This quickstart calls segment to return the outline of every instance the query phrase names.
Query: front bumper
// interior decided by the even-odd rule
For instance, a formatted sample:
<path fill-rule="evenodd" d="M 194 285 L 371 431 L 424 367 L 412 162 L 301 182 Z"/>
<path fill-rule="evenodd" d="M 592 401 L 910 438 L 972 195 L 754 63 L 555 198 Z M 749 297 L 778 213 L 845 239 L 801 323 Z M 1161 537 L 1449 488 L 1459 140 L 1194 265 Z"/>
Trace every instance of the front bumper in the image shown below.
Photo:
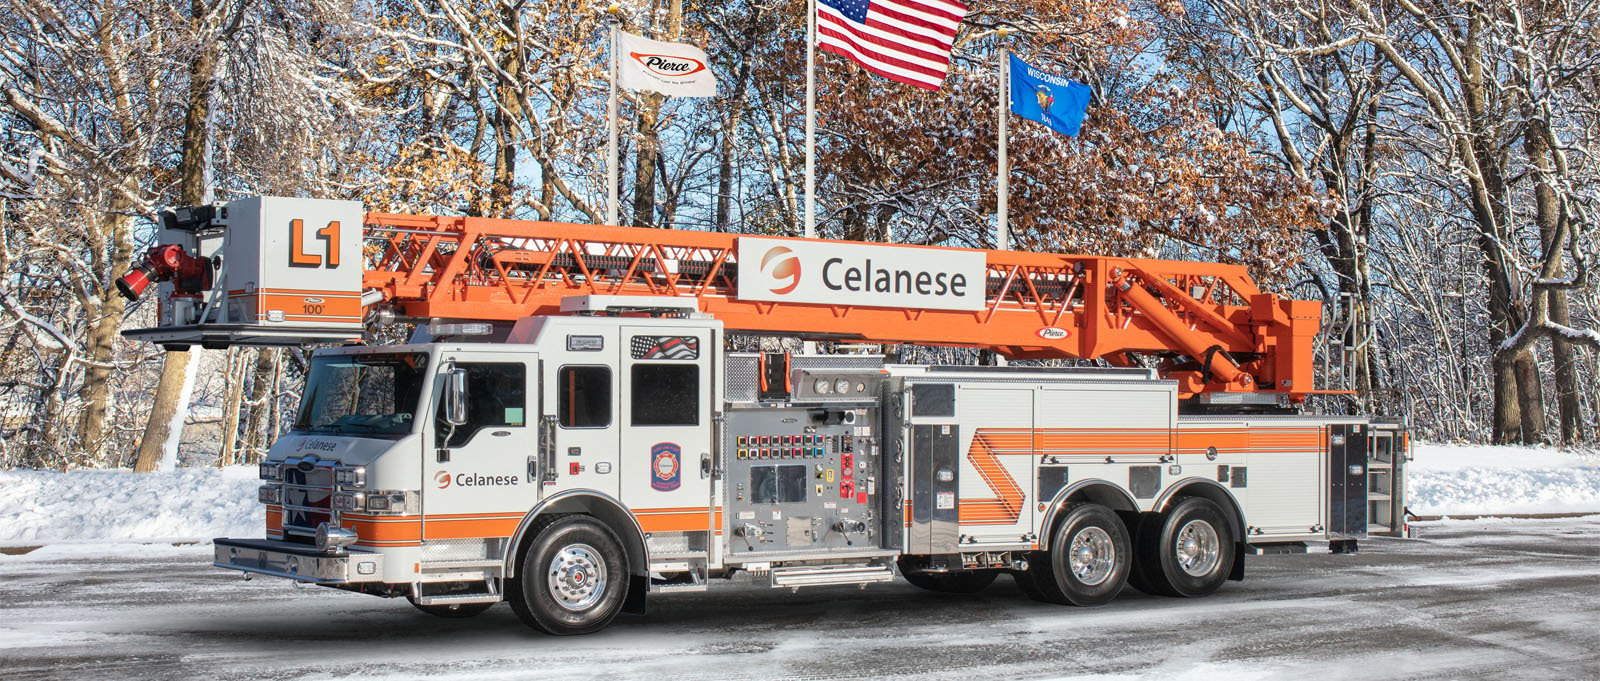
<path fill-rule="evenodd" d="M 336 554 L 325 553 L 305 545 L 273 540 L 218 538 L 214 540 L 214 566 L 219 567 L 319 584 L 340 584 L 382 581 L 383 555 L 359 551 L 352 551 Z"/>

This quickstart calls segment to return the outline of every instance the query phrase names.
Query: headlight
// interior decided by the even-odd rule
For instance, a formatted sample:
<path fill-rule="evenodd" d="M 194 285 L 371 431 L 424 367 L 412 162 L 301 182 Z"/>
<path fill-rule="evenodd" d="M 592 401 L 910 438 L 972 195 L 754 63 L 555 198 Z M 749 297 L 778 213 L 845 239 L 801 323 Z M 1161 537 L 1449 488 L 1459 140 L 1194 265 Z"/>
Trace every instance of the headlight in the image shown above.
<path fill-rule="evenodd" d="M 377 496 L 369 497 L 366 501 L 366 508 L 370 511 L 387 511 L 391 509 L 391 497 L 386 496 Z"/>
<path fill-rule="evenodd" d="M 335 482 L 341 486 L 356 487 L 361 487 L 365 485 L 366 479 L 366 472 L 364 467 L 360 466 L 353 467 L 341 467 L 336 469 L 334 474 Z"/>
<path fill-rule="evenodd" d="M 360 493 L 352 493 L 344 492 L 335 494 L 331 500 L 331 505 L 334 509 L 342 511 L 353 511 L 362 510 L 365 504 L 364 495 Z"/>
<path fill-rule="evenodd" d="M 263 462 L 259 464 L 259 478 L 263 480 L 276 481 L 281 480 L 282 468 L 281 463 L 273 462 Z"/>
<path fill-rule="evenodd" d="M 263 485 L 258 488 L 258 502 L 265 504 L 271 504 L 275 505 L 281 503 L 281 496 L 282 490 L 281 486 L 273 484 Z"/>

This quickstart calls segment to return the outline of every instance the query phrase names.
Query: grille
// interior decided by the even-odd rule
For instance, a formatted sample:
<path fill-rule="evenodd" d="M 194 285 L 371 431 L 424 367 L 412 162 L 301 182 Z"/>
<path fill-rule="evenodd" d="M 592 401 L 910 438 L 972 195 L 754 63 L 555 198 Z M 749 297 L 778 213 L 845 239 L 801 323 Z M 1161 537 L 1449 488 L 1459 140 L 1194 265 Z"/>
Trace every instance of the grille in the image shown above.
<path fill-rule="evenodd" d="M 287 459 L 283 465 L 283 525 L 285 541 L 307 544 L 314 544 L 317 525 L 326 522 L 332 524 L 331 500 L 334 489 L 334 472 L 335 462 L 318 460 L 315 456 L 302 459 L 296 458 Z"/>

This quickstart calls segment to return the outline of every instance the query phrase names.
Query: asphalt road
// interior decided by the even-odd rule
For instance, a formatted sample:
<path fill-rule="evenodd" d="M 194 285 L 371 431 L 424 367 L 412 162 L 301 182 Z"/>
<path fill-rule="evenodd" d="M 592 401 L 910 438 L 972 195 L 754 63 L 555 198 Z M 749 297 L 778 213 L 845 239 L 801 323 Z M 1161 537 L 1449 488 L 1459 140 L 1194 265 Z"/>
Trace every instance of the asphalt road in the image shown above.
<path fill-rule="evenodd" d="M 1230 583 L 1212 597 L 1189 600 L 1146 596 L 1130 589 L 1111 606 L 1086 610 L 1031 602 L 1006 578 L 979 596 L 961 597 L 923 592 L 903 582 L 858 589 L 773 590 L 745 584 L 655 599 L 649 616 L 624 617 L 599 635 L 557 639 L 526 630 L 504 604 L 470 621 L 441 620 L 415 611 L 406 603 L 258 578 L 250 582 L 208 566 L 209 546 L 119 547 L 108 557 L 83 547 L 48 547 L 22 555 L 0 555 L 0 679 L 65 678 L 163 679 L 518 678 L 722 679 L 912 677 L 934 679 L 1091 678 L 1280 679 L 1600 679 L 1600 518 L 1587 519 L 1449 522 L 1424 525 L 1418 540 L 1366 540 L 1359 555 L 1308 554 L 1250 557 L 1245 583 Z"/>

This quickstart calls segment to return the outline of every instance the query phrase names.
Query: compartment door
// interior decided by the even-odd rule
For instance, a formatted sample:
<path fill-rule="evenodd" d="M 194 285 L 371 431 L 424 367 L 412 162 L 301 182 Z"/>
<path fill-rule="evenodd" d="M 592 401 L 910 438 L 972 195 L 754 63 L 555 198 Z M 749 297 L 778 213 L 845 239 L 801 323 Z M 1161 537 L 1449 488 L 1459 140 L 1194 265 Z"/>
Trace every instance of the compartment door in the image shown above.
<path fill-rule="evenodd" d="M 974 388 L 959 385 L 957 393 L 957 412 L 962 429 L 960 457 L 960 531 L 981 543 L 1019 543 L 1034 530 L 1035 470 L 1034 391 L 1030 389 Z"/>

